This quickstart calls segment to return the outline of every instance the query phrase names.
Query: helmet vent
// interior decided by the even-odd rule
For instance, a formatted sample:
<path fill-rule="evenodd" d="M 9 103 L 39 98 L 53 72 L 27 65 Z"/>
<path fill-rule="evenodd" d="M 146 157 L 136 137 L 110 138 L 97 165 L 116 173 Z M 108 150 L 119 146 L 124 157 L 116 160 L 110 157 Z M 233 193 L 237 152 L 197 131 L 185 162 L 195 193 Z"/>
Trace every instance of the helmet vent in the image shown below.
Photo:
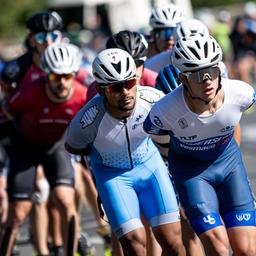
<path fill-rule="evenodd" d="M 174 55 L 175 53 L 175 58 L 178 59 L 182 58 L 180 56 L 180 55 L 175 52 Z"/>
<path fill-rule="evenodd" d="M 126 69 L 128 71 L 130 67 L 130 63 L 129 58 L 127 58 L 127 62 Z"/>
<path fill-rule="evenodd" d="M 213 48 L 213 53 L 214 51 L 215 53 L 216 49 L 214 42 L 212 42 Z"/>
<path fill-rule="evenodd" d="M 200 59 L 200 57 L 196 50 L 194 48 L 188 47 L 189 49 L 194 55 L 197 59 Z M 187 56 L 185 57 L 188 59 L 189 59 Z M 184 55 L 185 55 L 185 54 L 184 53 Z"/>
<path fill-rule="evenodd" d="M 196 46 L 197 46 L 200 50 L 201 46 L 198 40 L 195 41 Z"/>
<path fill-rule="evenodd" d="M 114 68 L 118 73 L 119 75 L 121 71 L 121 63 L 119 60 L 119 62 L 115 64 L 116 63 L 111 63 Z"/>
<path fill-rule="evenodd" d="M 208 45 L 206 42 L 204 45 L 204 50 L 205 58 L 207 58 L 208 54 Z"/>
<path fill-rule="evenodd" d="M 220 58 L 219 54 L 217 54 L 212 60 L 211 58 L 211 63 L 214 62 Z"/>
<path fill-rule="evenodd" d="M 100 64 L 100 67 L 104 70 L 105 74 L 106 72 L 108 76 L 112 76 L 112 75 L 108 70 L 103 64 Z"/>

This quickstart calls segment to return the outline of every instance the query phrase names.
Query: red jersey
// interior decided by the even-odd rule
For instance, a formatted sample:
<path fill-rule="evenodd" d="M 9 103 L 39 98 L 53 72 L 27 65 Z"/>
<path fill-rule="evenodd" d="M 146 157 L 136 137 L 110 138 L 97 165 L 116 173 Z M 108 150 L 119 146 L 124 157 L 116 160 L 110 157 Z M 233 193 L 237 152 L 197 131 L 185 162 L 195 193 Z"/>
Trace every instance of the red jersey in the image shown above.
<path fill-rule="evenodd" d="M 74 80 L 74 92 L 70 99 L 61 103 L 53 103 L 47 96 L 45 90 L 45 80 L 41 78 L 32 83 L 28 84 L 12 96 L 7 102 L 8 110 L 11 114 L 15 116 L 18 124 L 19 130 L 24 137 L 33 144 L 44 145 L 50 145 L 55 143 L 62 138 L 68 124 L 74 116 L 86 102 L 87 90 L 85 86 L 81 85 L 78 81 Z"/>
<path fill-rule="evenodd" d="M 33 81 L 37 80 L 41 77 L 45 76 L 45 74 L 43 70 L 33 64 L 32 64 L 27 71 L 22 79 L 20 83 L 20 87 L 26 87 L 26 85 L 28 85 L 32 83 Z"/>

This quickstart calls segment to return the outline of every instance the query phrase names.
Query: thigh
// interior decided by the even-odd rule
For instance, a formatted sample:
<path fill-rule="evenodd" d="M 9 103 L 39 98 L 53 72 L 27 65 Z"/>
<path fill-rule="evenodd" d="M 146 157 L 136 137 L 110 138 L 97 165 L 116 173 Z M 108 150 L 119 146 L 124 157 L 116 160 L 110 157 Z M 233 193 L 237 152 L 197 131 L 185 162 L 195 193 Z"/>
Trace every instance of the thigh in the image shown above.
<path fill-rule="evenodd" d="M 35 185 L 34 186 L 35 178 L 35 164 L 36 166 L 35 160 L 36 156 L 31 155 L 29 151 L 23 150 L 19 150 L 13 149 L 9 154 L 9 163 L 8 186 L 9 201 L 24 200 L 31 200 L 31 195 L 33 194 Z M 32 162 L 31 157 L 33 160 Z"/>
<path fill-rule="evenodd" d="M 53 152 L 45 154 L 43 160 L 42 164 L 44 169 L 45 175 L 50 185 L 51 189 L 56 188 L 54 187 L 62 185 L 74 187 L 74 170 L 71 159 L 70 155 L 66 152 L 64 148 L 60 147 L 56 148 Z"/>
<path fill-rule="evenodd" d="M 96 176 L 96 182 L 98 191 L 105 211 L 112 228 L 118 238 L 133 230 L 142 226 L 140 219 L 140 208 L 138 199 L 137 194 L 133 187 L 133 185 L 129 178 L 118 175 L 114 178 L 111 173 L 109 180 L 104 174 L 104 179 L 99 181 Z M 104 172 L 104 170 L 101 171 Z"/>
<path fill-rule="evenodd" d="M 159 161 L 158 165 L 158 169 L 154 170 L 149 170 L 151 174 L 144 188 L 140 190 L 139 197 L 140 205 L 144 216 L 148 220 L 152 227 L 158 226 L 164 223 L 178 222 L 179 218 L 179 209 L 177 200 L 176 196 L 171 180 L 169 176 L 168 171 L 165 165 Z"/>
<path fill-rule="evenodd" d="M 176 185 L 181 203 L 185 210 L 186 215 L 190 221 L 193 228 L 198 235 L 212 229 L 223 225 L 219 212 L 218 203 L 218 199 L 214 188 L 208 181 L 198 175 L 197 177 L 195 177 L 183 180 L 177 180 Z"/>
<path fill-rule="evenodd" d="M 226 177 L 224 182 L 219 186 L 217 192 L 220 205 L 220 210 L 222 214 L 233 211 L 250 211 L 254 210 L 254 199 L 252 190 L 250 186 L 248 177 L 244 166 L 241 159 L 241 161 L 237 161 L 236 165 L 231 167 L 232 169 Z"/>

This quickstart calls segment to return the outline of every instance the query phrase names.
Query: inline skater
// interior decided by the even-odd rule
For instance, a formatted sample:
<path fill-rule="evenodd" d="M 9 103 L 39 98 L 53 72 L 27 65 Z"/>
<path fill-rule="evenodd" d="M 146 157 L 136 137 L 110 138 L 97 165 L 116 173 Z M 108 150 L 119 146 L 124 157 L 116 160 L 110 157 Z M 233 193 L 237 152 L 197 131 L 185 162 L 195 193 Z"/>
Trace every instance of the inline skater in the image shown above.
<path fill-rule="evenodd" d="M 66 128 L 69 122 L 75 114 L 86 102 L 86 88 L 75 80 L 75 73 L 78 71 L 81 59 L 77 58 L 77 52 L 72 44 L 59 43 L 49 45 L 43 54 L 41 62 L 44 71 L 47 75 L 19 89 L 11 98 L 7 100 L 3 106 L 4 113 L 11 119 L 12 119 L 17 130 L 12 139 L 12 146 L 9 154 L 10 168 L 8 176 L 8 191 L 10 204 L 9 215 L 4 236 L 3 240 L 6 244 L 0 246 L 2 255 L 11 255 L 12 250 L 18 229 L 28 215 L 32 207 L 31 196 L 34 190 L 35 169 L 39 164 L 42 165 L 47 179 L 49 183 L 56 207 L 62 212 L 63 226 L 63 239 L 67 249 L 68 233 L 69 221 L 73 216 L 76 224 L 77 214 L 74 197 L 75 193 L 74 188 L 74 173 L 70 155 L 65 151 L 63 142 Z M 75 250 L 77 241 L 75 232 L 73 240 Z"/>
<path fill-rule="evenodd" d="M 239 148 L 233 137 L 235 126 L 239 123 L 242 113 L 255 102 L 255 92 L 251 86 L 241 81 L 221 78 L 218 64 L 222 59 L 222 51 L 215 39 L 210 36 L 197 34 L 181 38 L 176 42 L 172 59 L 173 63 L 181 72 L 179 77 L 182 83 L 176 90 L 162 98 L 154 105 L 144 123 L 145 132 L 156 134 L 170 134 L 170 143 L 168 159 L 174 181 L 182 204 L 193 228 L 202 242 L 206 255 L 229 255 L 229 244 L 235 255 L 256 255 L 255 237 L 256 233 L 255 212 L 254 200 Z"/>
<path fill-rule="evenodd" d="M 164 254 L 173 255 L 186 255 L 181 239 L 179 216 L 179 211 L 175 195 L 164 163 L 157 149 L 149 137 L 143 132 L 141 124 L 152 104 L 163 95 L 154 88 L 136 86 L 136 68 L 134 60 L 126 51 L 116 48 L 104 50 L 98 54 L 93 63 L 93 73 L 98 84 L 99 95 L 95 97 L 78 113 L 69 126 L 66 142 L 66 149 L 73 154 L 90 155 L 90 161 L 100 197 L 112 229 L 120 241 L 122 246 L 124 255 L 146 255 L 146 237 L 140 215 L 140 210 L 152 227 L 156 238 L 161 246 Z"/>

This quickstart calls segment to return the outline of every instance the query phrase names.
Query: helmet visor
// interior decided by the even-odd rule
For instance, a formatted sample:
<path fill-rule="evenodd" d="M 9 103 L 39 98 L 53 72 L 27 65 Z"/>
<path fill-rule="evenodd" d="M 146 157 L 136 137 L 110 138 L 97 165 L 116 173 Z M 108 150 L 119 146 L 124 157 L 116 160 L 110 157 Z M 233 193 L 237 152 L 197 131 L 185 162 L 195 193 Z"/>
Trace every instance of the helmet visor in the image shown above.
<path fill-rule="evenodd" d="M 164 28 L 162 29 L 157 29 L 155 32 L 155 36 L 157 39 L 166 40 L 168 41 L 169 40 L 172 35 L 173 37 L 174 31 L 176 29 L 172 28 Z"/>
<path fill-rule="evenodd" d="M 124 89 L 130 90 L 132 88 L 136 85 L 136 79 L 132 79 L 124 81 L 123 81 L 111 84 L 101 86 L 105 88 L 106 88 L 107 92 L 112 93 L 121 93 L 123 90 Z"/>
<path fill-rule="evenodd" d="M 186 76 L 189 82 L 196 83 L 203 83 L 206 79 L 215 80 L 220 74 L 220 72 L 219 67 L 215 66 L 211 66 L 213 67 L 209 67 L 193 72 L 187 72 L 181 73 Z"/>
<path fill-rule="evenodd" d="M 74 77 L 74 74 L 73 73 L 67 74 L 59 74 L 52 73 L 48 74 L 48 80 L 51 81 L 55 81 L 53 82 L 59 81 L 57 82 L 61 81 L 62 77 L 63 78 L 66 80 L 68 80 Z"/>

